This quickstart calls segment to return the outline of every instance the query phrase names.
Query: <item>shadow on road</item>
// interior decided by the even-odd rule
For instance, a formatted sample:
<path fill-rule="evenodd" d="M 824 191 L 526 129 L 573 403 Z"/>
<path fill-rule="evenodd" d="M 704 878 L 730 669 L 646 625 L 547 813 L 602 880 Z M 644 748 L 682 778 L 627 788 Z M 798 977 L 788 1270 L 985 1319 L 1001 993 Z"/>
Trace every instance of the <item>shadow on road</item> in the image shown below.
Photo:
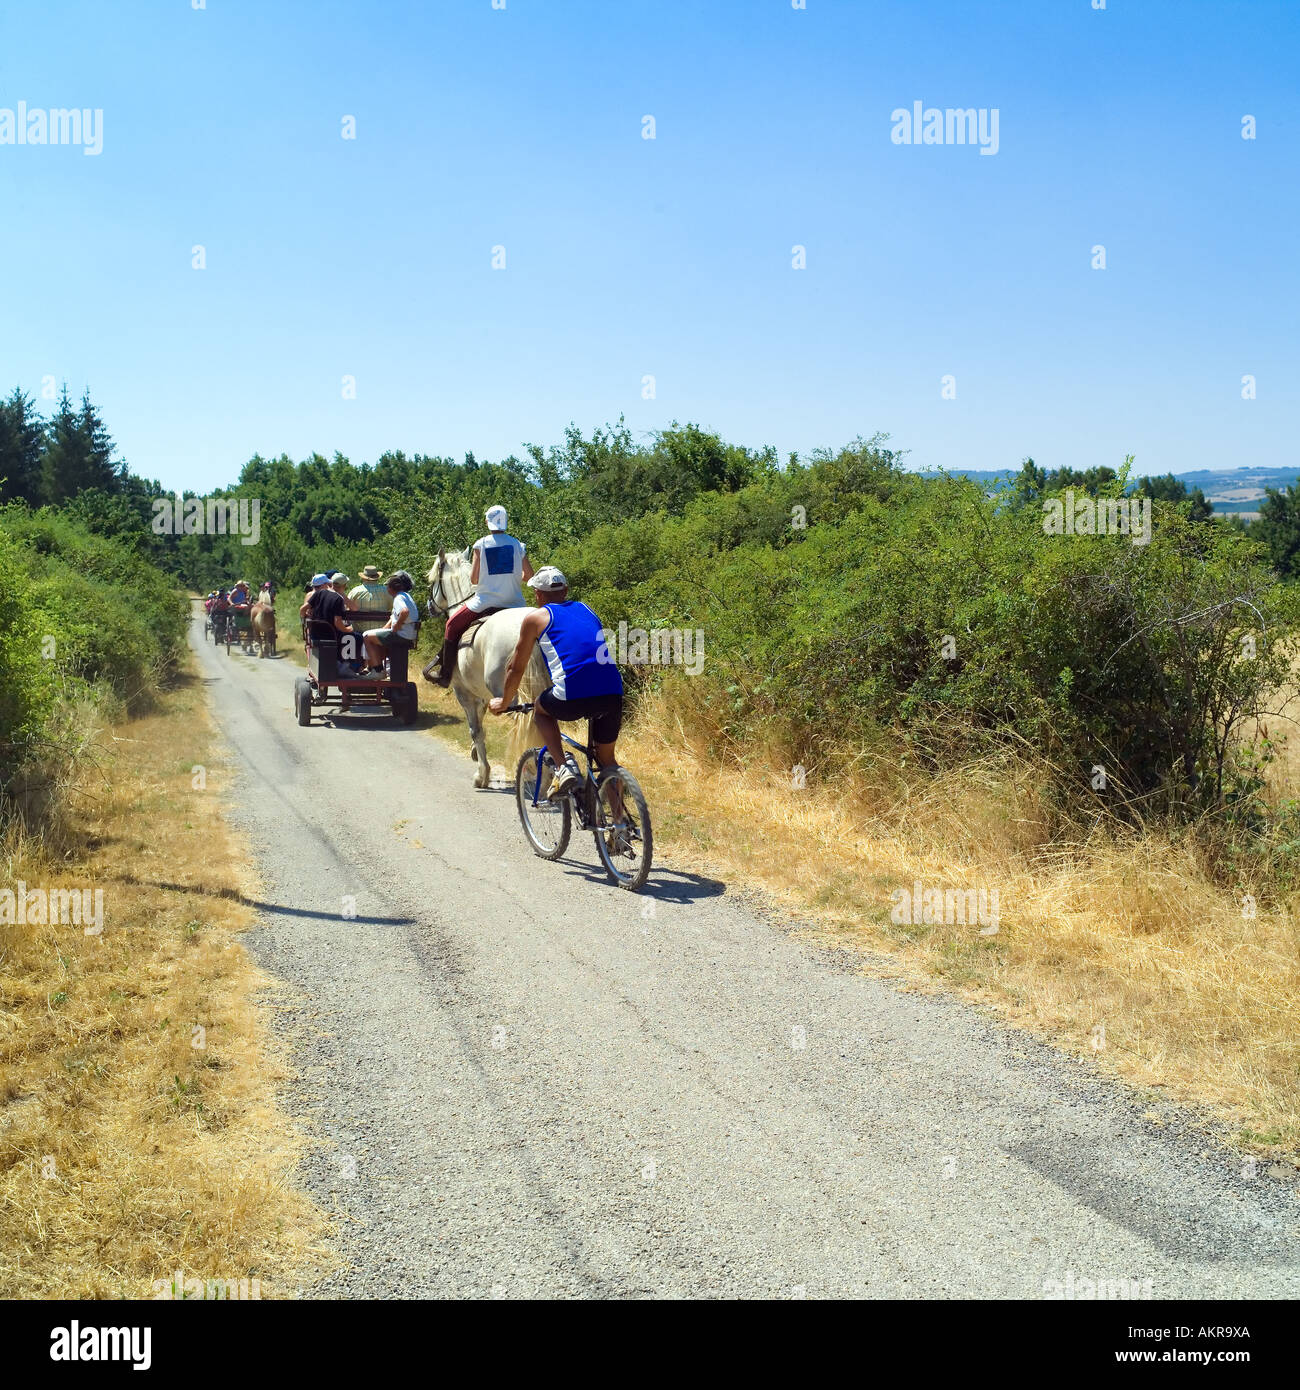
<path fill-rule="evenodd" d="M 325 721 L 341 730 L 377 729 L 390 733 L 403 733 L 461 722 L 452 716 L 435 711 L 420 711 L 415 720 L 410 724 L 403 724 L 393 718 L 387 705 L 381 706 L 358 707 L 346 712 L 333 708 L 324 710 L 314 707 L 312 713 L 313 721 L 320 720 Z"/>
<path fill-rule="evenodd" d="M 682 904 L 719 896 L 726 892 L 726 884 L 720 881 L 674 869 L 652 867 L 649 879 L 637 896 L 667 903 Z M 615 887 L 600 864 L 576 862 L 566 856 L 560 863 L 566 875 L 599 884 Z"/>
<path fill-rule="evenodd" d="M 391 917 L 366 916 L 359 914 L 351 915 L 308 908 L 291 907 L 252 898 L 235 889 L 180 884 L 139 878 L 131 875 L 115 875 L 114 881 L 200 896 L 231 899 L 264 913 L 274 915 L 379 925 L 413 925 L 418 920 L 409 916 Z"/>

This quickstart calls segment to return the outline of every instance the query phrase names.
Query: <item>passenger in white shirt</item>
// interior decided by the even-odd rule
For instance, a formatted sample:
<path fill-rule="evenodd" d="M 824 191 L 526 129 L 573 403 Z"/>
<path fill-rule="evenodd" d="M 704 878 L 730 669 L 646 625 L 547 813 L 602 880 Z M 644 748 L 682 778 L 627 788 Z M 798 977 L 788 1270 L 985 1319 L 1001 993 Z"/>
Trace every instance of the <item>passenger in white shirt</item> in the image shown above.
<path fill-rule="evenodd" d="M 363 674 L 382 674 L 386 648 L 397 642 L 415 643 L 417 635 L 416 624 L 419 620 L 418 606 L 410 596 L 413 580 L 405 570 L 393 572 L 387 581 L 386 590 L 393 600 L 391 616 L 385 626 L 366 632 L 362 637 L 370 669 Z"/>

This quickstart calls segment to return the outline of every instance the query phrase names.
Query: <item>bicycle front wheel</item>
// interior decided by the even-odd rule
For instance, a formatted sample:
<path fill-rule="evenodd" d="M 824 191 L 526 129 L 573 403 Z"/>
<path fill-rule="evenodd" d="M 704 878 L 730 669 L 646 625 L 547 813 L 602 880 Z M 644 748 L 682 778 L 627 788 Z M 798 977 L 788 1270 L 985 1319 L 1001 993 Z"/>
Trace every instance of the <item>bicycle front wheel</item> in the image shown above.
<path fill-rule="evenodd" d="M 530 749 L 523 754 L 518 765 L 515 780 L 516 801 L 522 825 L 531 846 L 537 855 L 551 861 L 560 859 L 568 845 L 571 833 L 572 811 L 571 797 L 566 796 L 558 802 L 551 802 L 545 797 L 556 769 L 549 753 L 542 754 L 540 780 L 538 774 L 538 749 Z"/>
<path fill-rule="evenodd" d="M 594 835 L 598 852 L 608 874 L 620 888 L 637 891 L 645 884 L 652 862 L 652 830 L 648 805 L 636 779 L 626 769 L 619 767 L 603 775 L 599 784 Z"/>

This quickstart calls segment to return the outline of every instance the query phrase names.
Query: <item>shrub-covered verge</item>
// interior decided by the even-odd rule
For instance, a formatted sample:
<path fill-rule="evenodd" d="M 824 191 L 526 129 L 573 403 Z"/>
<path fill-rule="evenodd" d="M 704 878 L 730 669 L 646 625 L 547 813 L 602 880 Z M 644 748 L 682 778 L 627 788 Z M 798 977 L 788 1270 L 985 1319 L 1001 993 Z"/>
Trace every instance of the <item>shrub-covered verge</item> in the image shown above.
<path fill-rule="evenodd" d="M 1059 772 L 1063 794 L 1088 799 L 1096 792 L 1183 816 L 1222 807 L 1248 796 L 1258 779 L 1258 763 L 1242 751 L 1255 720 L 1271 708 L 1289 673 L 1296 632 L 1296 598 L 1275 577 L 1256 546 L 1232 528 L 1157 503 L 1150 538 L 1137 545 L 1129 534 L 1048 535 L 1042 507 L 992 499 L 964 479 L 921 480 L 876 447 L 860 446 L 725 493 L 701 494 L 677 516 L 657 512 L 603 527 L 557 547 L 552 558 L 610 627 L 692 629 L 702 636 L 705 657 L 692 677 L 678 667 L 641 667 L 643 683 L 688 682 L 715 713 L 720 748 L 741 749 L 774 733 L 811 767 L 824 746 L 872 746 L 889 732 L 924 766 L 949 765 L 1008 741 L 1047 760 Z"/>
<path fill-rule="evenodd" d="M 92 534 L 79 521 L 48 508 L 34 512 L 17 503 L 0 508 L 0 814 L 22 813 L 38 823 L 55 809 L 56 793 L 85 749 L 90 728 L 98 721 L 148 709 L 159 686 L 170 678 L 184 641 L 188 605 L 176 582 L 127 545 Z"/>

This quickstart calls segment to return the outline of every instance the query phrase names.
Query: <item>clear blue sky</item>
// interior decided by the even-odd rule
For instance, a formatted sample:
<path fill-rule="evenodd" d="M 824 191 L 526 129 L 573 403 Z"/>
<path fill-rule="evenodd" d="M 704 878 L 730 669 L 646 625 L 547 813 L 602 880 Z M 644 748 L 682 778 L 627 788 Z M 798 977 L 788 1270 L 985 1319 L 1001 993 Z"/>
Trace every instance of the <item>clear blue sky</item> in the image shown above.
<path fill-rule="evenodd" d="M 739 442 L 803 451 L 886 430 L 916 468 L 1116 464 L 1131 451 L 1143 473 L 1237 464 L 1296 466 L 1300 398 L 1300 0 L 1049 0 L 808 0 L 805 12 L 782 0 L 506 0 L 252 0 L 43 0 L 0 10 L 0 106 L 103 108 L 104 151 L 0 145 L 0 392 L 53 377 L 91 392 L 134 471 L 198 492 L 232 479 L 250 454 L 340 452 L 361 463 L 390 448 L 493 459 L 623 415 L 636 431 L 692 419 Z M 928 106 L 998 108 L 1000 150 L 893 144 L 890 113 L 919 99 Z M 1243 374 L 1258 377 L 1258 400 L 1240 399 Z M 807 270 L 791 270 L 792 245 L 807 246 Z M 1240 139 L 1243 114 L 1258 120 L 1257 140 Z M 1106 245 L 1108 269 L 1090 269 L 1095 243 Z M 192 245 L 206 247 L 208 269 L 191 270 Z M 957 400 L 940 399 L 943 375 L 956 376 Z M 356 116 L 357 140 L 340 138 L 343 115 Z M 657 399 L 641 399 L 642 375 L 656 376 Z M 343 375 L 356 376 L 357 400 L 341 399 Z M 656 117 L 657 139 L 640 138 L 644 114 Z"/>

